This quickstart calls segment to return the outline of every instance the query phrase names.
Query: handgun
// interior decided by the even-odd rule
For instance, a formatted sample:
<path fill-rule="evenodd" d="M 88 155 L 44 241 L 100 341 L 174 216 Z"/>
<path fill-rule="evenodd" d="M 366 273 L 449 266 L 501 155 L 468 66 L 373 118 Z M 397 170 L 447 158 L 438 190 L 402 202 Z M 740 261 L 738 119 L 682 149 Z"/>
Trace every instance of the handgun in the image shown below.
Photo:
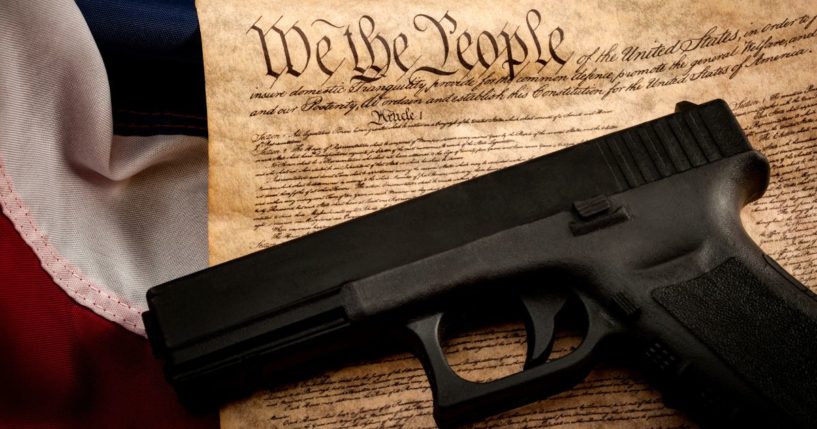
<path fill-rule="evenodd" d="M 339 359 L 389 343 L 410 349 L 421 361 L 431 386 L 436 423 L 443 428 L 459 425 L 563 391 L 582 381 L 598 361 L 614 356 L 642 373 L 662 393 L 666 404 L 683 410 L 703 427 L 817 427 L 817 298 L 756 245 L 742 227 L 740 210 L 763 195 L 770 178 L 770 163 L 751 146 L 726 102 L 716 100 L 701 104 L 678 102 L 675 113 L 521 163 L 154 287 L 147 292 L 148 311 L 142 317 L 155 354 L 164 360 L 165 375 L 185 404 L 198 408 L 337 364 Z M 439 339 L 454 308 L 465 308 L 491 315 L 498 298 L 509 299 L 524 313 L 527 353 L 522 371 L 483 384 L 465 380 L 450 368 Z M 554 321 L 567 307 L 578 313 L 584 333 L 581 342 L 568 355 L 549 360 L 553 345 Z"/>

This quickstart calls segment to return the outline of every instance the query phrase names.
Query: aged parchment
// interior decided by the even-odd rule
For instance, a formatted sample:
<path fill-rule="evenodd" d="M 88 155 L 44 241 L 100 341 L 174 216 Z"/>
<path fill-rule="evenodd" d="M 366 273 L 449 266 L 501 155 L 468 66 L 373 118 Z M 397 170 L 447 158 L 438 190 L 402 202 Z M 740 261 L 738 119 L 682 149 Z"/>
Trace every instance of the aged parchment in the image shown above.
<path fill-rule="evenodd" d="M 716 3 L 607 1 L 579 5 L 526 1 L 412 2 L 407 3 L 312 1 L 284 8 L 270 0 L 227 2 L 198 0 L 206 68 L 210 148 L 210 263 L 218 263 L 583 140 L 669 113 L 679 99 L 700 102 L 719 97 L 729 101 L 751 141 L 772 163 L 773 179 L 766 196 L 743 213 L 747 228 L 758 243 L 806 285 L 816 288 L 817 203 L 817 7 L 811 1 Z M 222 422 L 225 427 L 431 427 L 430 394 L 419 364 L 407 355 L 327 373 L 314 379 L 259 394 L 223 409 Z M 477 425 L 487 427 L 690 427 L 684 416 L 663 406 L 659 396 L 633 374 L 602 366 L 575 389 Z M 521 363 L 524 339 L 520 330 L 503 327 L 455 340 L 449 356 L 464 376 L 495 377 Z"/>

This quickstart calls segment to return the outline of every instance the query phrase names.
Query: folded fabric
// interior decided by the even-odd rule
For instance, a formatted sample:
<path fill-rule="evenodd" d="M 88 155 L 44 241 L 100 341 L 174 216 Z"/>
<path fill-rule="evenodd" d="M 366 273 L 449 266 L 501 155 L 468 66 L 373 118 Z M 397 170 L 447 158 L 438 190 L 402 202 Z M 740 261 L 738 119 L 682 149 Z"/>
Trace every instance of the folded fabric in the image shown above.
<path fill-rule="evenodd" d="M 0 427 L 196 427 L 217 425 L 215 412 L 200 418 L 183 411 L 163 379 L 159 363 L 151 355 L 140 316 L 145 309 L 144 291 L 155 285 L 207 266 L 207 149 L 203 78 L 198 27 L 193 1 L 81 1 L 37 0 L 26 2 L 0 2 L 0 204 L 4 216 L 0 221 L 0 356 Z"/>

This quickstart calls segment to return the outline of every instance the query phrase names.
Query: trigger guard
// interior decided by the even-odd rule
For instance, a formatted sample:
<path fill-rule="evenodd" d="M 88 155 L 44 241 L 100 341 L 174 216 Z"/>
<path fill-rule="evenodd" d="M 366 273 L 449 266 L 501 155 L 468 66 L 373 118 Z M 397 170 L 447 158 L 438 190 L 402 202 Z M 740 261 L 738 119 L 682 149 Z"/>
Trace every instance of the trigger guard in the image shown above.
<path fill-rule="evenodd" d="M 415 320 L 405 325 L 412 334 L 415 341 L 414 354 L 420 360 L 427 375 L 433 393 L 435 408 L 435 417 L 440 404 L 449 402 L 449 392 L 455 392 L 467 388 L 467 384 L 471 383 L 458 376 L 449 365 L 441 344 L 441 324 L 444 313 L 435 313 L 435 314 Z"/>
<path fill-rule="evenodd" d="M 621 328 L 604 315 L 601 309 L 594 302 L 578 295 L 587 312 L 588 326 L 587 335 L 575 351 L 559 359 L 527 368 L 518 373 L 485 383 L 467 381 L 457 375 L 449 365 L 441 346 L 440 335 L 443 313 L 438 313 L 409 322 L 406 326 L 416 341 L 415 354 L 422 362 L 431 386 L 434 402 L 434 417 L 440 427 L 454 426 L 523 405 L 570 388 L 585 378 L 595 364 L 595 357 L 600 345 L 611 335 L 620 332 Z"/>

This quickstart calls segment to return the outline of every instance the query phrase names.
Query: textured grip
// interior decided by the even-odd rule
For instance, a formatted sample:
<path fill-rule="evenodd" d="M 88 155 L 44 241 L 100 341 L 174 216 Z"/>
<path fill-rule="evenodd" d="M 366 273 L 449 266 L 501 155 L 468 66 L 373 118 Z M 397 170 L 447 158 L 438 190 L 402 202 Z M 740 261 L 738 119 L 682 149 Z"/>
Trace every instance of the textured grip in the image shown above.
<path fill-rule="evenodd" d="M 766 284 L 739 260 L 732 258 L 702 276 L 686 282 L 653 290 L 653 298 L 696 337 L 763 396 L 805 427 L 816 427 L 814 411 L 817 407 L 817 322 L 790 304 L 776 292 L 783 288 L 791 288 L 792 279 L 784 277 L 778 271 L 766 270 L 773 278 L 780 281 L 773 285 Z M 802 299 L 809 299 L 804 293 Z"/>

